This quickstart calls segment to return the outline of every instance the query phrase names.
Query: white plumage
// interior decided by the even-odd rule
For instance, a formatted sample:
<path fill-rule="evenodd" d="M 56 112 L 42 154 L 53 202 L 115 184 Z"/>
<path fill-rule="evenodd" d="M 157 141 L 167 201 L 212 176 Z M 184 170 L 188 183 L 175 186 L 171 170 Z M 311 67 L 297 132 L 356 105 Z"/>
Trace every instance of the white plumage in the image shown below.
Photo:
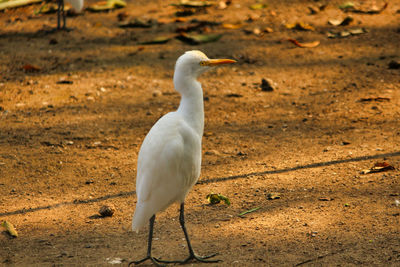
<path fill-rule="evenodd" d="M 142 145 L 139 155 L 136 188 L 138 200 L 132 224 L 133 230 L 137 231 L 143 226 L 148 223 L 148 220 L 156 213 L 165 209 L 174 202 L 183 202 L 189 190 L 197 180 L 200 174 L 201 154 L 201 139 L 202 133 L 196 132 L 184 119 L 180 111 L 168 113 L 155 124 L 146 137 Z"/>
<path fill-rule="evenodd" d="M 210 59 L 203 53 L 199 51 L 188 51 L 178 59 L 175 66 L 174 81 L 175 88 L 181 95 L 181 101 L 177 111 L 166 114 L 156 122 L 145 138 L 139 152 L 138 159 L 136 183 L 137 203 L 132 222 L 132 229 L 137 232 L 150 220 L 149 242 L 148 255 L 145 259 L 131 263 L 139 263 L 147 259 L 151 259 L 156 264 L 161 261 L 151 257 L 151 241 L 154 221 L 156 213 L 165 209 L 174 202 L 181 203 L 180 221 L 188 244 L 190 255 L 186 261 L 193 259 L 208 262 L 194 254 L 184 225 L 184 218 L 183 203 L 189 191 L 199 178 L 201 165 L 201 143 L 204 125 L 204 116 L 203 93 L 201 85 L 197 80 L 198 76 L 212 66 L 236 62 L 229 59 Z"/>
<path fill-rule="evenodd" d="M 67 2 L 69 2 L 75 11 L 79 13 L 80 12 L 82 11 L 83 7 L 83 5 L 84 1 L 82 0 L 67 0 Z"/>

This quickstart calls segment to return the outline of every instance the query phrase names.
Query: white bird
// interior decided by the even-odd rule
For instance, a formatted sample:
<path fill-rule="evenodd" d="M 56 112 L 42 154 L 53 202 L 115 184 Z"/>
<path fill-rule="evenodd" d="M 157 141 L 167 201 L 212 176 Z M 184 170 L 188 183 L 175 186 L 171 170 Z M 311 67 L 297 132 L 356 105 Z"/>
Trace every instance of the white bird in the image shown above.
<path fill-rule="evenodd" d="M 57 0 L 58 4 L 57 13 L 57 30 L 64 29 L 62 30 L 67 30 L 66 23 L 66 13 L 64 9 L 64 0 Z M 83 4 L 84 0 L 67 0 L 72 6 L 75 11 L 79 13 L 80 12 L 81 12 L 83 8 Z M 63 21 L 63 25 L 61 28 L 61 15 L 62 17 Z"/>
<path fill-rule="evenodd" d="M 170 112 L 159 119 L 146 136 L 143 142 L 138 156 L 136 186 L 137 202 L 132 222 L 132 229 L 137 232 L 149 221 L 150 229 L 149 229 L 147 257 L 138 261 L 133 261 L 128 265 L 141 263 L 148 259 L 158 266 L 160 262 L 167 263 L 185 263 L 191 260 L 197 260 L 203 262 L 218 262 L 218 260 L 205 260 L 215 255 L 201 257 L 196 255 L 193 251 L 185 225 L 184 216 L 184 201 L 189 191 L 197 181 L 200 175 L 201 163 L 201 147 L 204 125 L 204 116 L 203 93 L 201 85 L 196 79 L 200 74 L 214 66 L 237 62 L 230 59 L 209 59 L 204 53 L 195 50 L 186 52 L 177 60 L 173 79 L 175 88 L 181 95 L 180 107 L 174 112 Z M 153 229 L 156 213 L 164 210 L 174 202 L 180 202 L 180 212 L 179 221 L 185 236 L 190 254 L 188 258 L 182 261 L 163 261 L 153 257 L 151 252 Z"/>

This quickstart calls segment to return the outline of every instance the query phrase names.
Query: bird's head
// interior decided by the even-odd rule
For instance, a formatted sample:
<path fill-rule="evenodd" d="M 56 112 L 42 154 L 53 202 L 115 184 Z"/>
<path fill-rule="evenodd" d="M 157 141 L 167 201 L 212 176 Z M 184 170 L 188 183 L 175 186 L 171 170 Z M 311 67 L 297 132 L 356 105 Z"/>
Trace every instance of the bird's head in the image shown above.
<path fill-rule="evenodd" d="M 188 51 L 184 54 L 178 58 L 175 67 L 176 74 L 178 71 L 190 77 L 197 78 L 201 74 L 212 67 L 220 65 L 225 64 L 235 63 L 237 61 L 230 59 L 209 59 L 203 52 L 196 50 L 191 50 L 193 51 Z"/>

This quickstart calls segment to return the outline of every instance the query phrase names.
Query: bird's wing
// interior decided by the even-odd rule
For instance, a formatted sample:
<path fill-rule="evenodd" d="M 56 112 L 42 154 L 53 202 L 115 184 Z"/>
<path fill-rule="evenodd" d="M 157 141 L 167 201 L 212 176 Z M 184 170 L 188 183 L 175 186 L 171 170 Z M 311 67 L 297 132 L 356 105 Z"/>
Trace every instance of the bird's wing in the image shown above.
<path fill-rule="evenodd" d="M 72 6 L 76 12 L 81 12 L 83 7 L 83 0 L 67 0 Z"/>
<path fill-rule="evenodd" d="M 136 188 L 139 203 L 148 202 L 153 206 L 159 206 L 155 212 L 162 210 L 174 202 L 179 200 L 183 200 L 189 190 L 199 177 L 201 161 L 201 140 L 176 112 L 172 112 L 165 115 L 155 124 L 146 137 L 139 152 Z"/>

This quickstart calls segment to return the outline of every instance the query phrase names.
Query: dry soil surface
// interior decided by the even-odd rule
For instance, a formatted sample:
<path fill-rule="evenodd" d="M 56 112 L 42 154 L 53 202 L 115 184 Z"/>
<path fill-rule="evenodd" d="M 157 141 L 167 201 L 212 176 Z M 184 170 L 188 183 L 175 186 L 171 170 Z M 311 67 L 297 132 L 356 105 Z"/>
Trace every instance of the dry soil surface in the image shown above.
<path fill-rule="evenodd" d="M 221 262 L 210 266 L 353 266 L 400 266 L 400 173 L 400 71 L 392 61 L 400 62 L 400 1 L 392 0 L 380 14 L 345 13 L 338 8 L 342 1 L 325 1 L 328 5 L 321 12 L 317 9 L 324 1 L 266 1 L 266 8 L 253 11 L 248 7 L 256 1 L 234 1 L 225 9 L 218 5 L 203 9 L 180 22 L 175 20 L 177 8 L 164 1 L 129 0 L 126 8 L 104 13 L 85 13 L 67 19 L 71 32 L 47 32 L 56 25 L 56 14 L 33 15 L 39 4 L 1 12 L 0 20 L 0 219 L 11 222 L 19 233 L 19 238 L 10 238 L 4 230 L 0 236 L 0 266 L 111 266 L 112 261 L 125 265 L 146 255 L 147 229 L 137 234 L 129 230 L 135 206 L 135 181 L 137 156 L 142 140 L 153 124 L 164 114 L 177 108 L 180 98 L 173 88 L 172 78 L 175 61 L 185 50 L 199 49 L 212 58 L 234 58 L 237 64 L 213 70 L 201 76 L 205 99 L 205 129 L 201 178 L 186 200 L 187 226 L 195 249 L 200 255 L 218 252 Z M 173 206 L 166 211 L 157 215 L 153 254 L 164 259 L 183 259 L 188 253 L 178 221 L 178 206 Z M 139 44 L 159 36 L 174 36 L 177 28 L 193 24 L 192 20 L 235 24 L 241 23 L 240 28 L 230 29 L 211 23 L 195 28 L 195 32 L 224 34 L 219 41 L 192 46 L 174 38 L 165 44 L 145 45 Z M 121 18 L 151 20 L 151 28 L 119 28 L 117 17 Z M 208 205 L 206 196 L 212 192 L 228 196 L 232 205 Z M 367 33 L 328 39 L 327 31 L 339 31 L 363 28 Z M 360 174 L 378 162 L 386 162 L 397 168 L 386 172 Z M 101 206 L 111 204 L 117 209 L 113 217 L 101 218 L 96 215 Z M 310 23 L 315 29 L 311 31 L 289 29 L 284 25 L 296 22 Z M 328 25 L 328 19 L 342 19 L 349 15 L 355 19 L 347 26 Z M 297 48 L 288 38 L 304 42 L 320 41 L 319 47 Z M 275 84 L 274 92 L 260 91 L 262 78 L 270 78 Z M 365 9 L 384 6 L 384 1 L 354 1 Z M 279 193 L 281 198 L 270 200 L 269 193 Z M 257 209 L 241 217 L 237 215 L 249 209 Z M 317 14 L 310 15 L 310 6 L 316 7 Z"/>

